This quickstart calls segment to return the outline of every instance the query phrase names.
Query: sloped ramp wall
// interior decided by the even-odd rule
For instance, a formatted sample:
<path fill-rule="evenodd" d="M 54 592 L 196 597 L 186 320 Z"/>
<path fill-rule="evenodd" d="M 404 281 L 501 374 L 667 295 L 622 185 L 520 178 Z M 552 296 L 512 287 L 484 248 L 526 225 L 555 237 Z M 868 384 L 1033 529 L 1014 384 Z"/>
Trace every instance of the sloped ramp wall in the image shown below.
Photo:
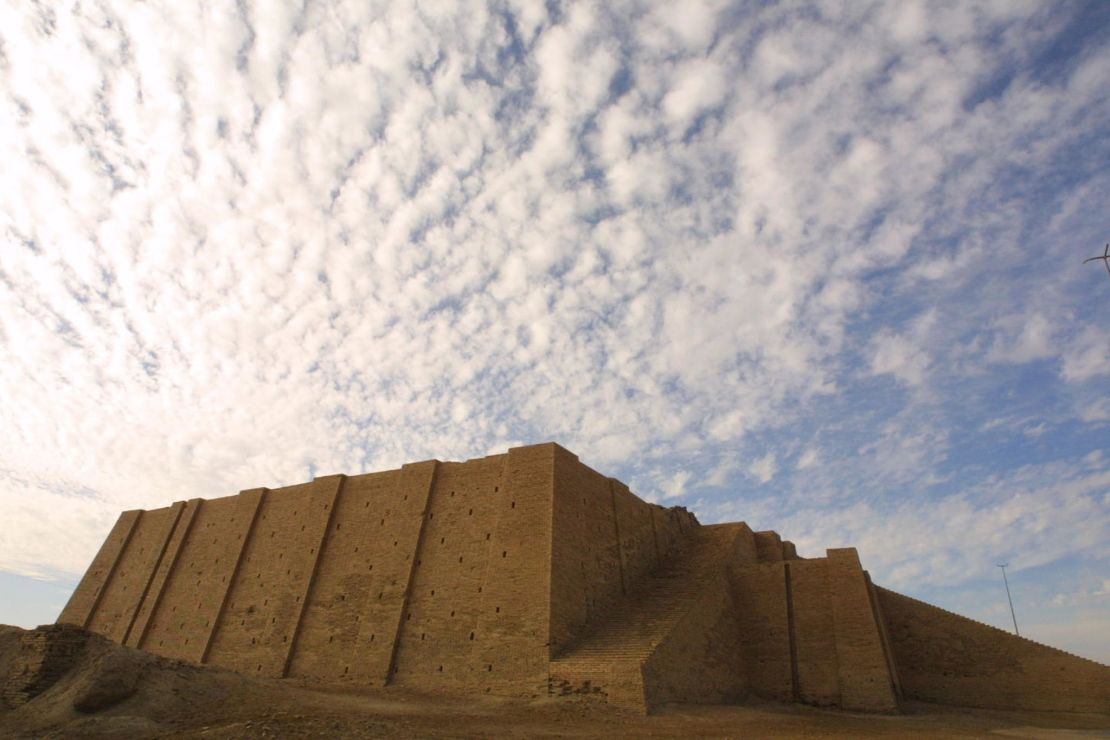
<path fill-rule="evenodd" d="M 739 628 L 724 573 L 710 583 L 696 604 L 660 644 L 643 666 L 645 704 L 650 709 L 669 702 L 718 704 L 736 702 L 747 696 L 747 682 L 740 655 Z"/>
<path fill-rule="evenodd" d="M 650 709 L 669 702 L 697 703 L 732 703 L 745 698 L 748 693 L 747 672 L 743 663 L 739 622 L 727 573 L 737 566 L 754 563 L 756 558 L 753 532 L 744 524 L 735 525 L 735 535 L 726 558 L 720 562 L 719 571 L 705 584 L 702 594 L 657 646 L 642 666 L 645 707 Z"/>
<path fill-rule="evenodd" d="M 906 698 L 938 703 L 986 708 L 1110 713 L 1110 667 L 1028 640 L 877 586 L 875 591 L 884 616 L 898 673 Z"/>
<path fill-rule="evenodd" d="M 557 445 L 551 445 L 554 453 L 554 493 L 551 512 L 550 580 L 551 584 L 550 646 L 551 656 L 557 656 L 597 625 L 622 596 L 631 592 L 677 548 L 699 524 L 693 515 L 681 508 L 667 508 L 640 500 L 620 481 L 602 475 L 579 461 L 576 455 Z"/>

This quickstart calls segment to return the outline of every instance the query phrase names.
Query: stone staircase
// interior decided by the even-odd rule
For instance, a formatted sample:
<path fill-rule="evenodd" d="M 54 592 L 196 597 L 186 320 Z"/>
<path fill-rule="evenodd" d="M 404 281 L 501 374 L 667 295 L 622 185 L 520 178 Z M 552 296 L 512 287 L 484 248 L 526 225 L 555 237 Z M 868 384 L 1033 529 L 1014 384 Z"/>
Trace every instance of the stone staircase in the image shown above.
<path fill-rule="evenodd" d="M 724 568 L 737 534 L 736 525 L 705 525 L 694 530 L 685 546 L 674 552 L 658 570 L 643 579 L 634 592 L 627 595 L 614 606 L 609 618 L 561 655 L 552 659 L 549 669 L 549 694 L 557 696 L 585 695 L 604 699 L 613 704 L 645 711 L 645 693 L 642 665 L 696 601 L 709 581 Z"/>

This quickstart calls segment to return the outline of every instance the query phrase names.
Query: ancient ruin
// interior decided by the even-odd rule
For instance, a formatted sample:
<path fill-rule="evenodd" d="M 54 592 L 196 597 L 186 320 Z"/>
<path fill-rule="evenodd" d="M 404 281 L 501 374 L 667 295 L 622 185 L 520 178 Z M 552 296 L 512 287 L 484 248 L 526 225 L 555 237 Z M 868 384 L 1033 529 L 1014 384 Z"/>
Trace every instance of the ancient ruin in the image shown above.
<path fill-rule="evenodd" d="M 297 677 L 322 684 L 395 685 L 455 693 L 586 695 L 647 712 L 665 702 L 731 703 L 750 695 L 849 709 L 892 713 L 903 699 L 993 708 L 1110 712 L 1110 668 L 979 623 L 873 585 L 853 548 L 831 549 L 821 558 L 802 558 L 775 532 L 754 532 L 744 523 L 701 525 L 689 511 L 644 503 L 619 481 L 600 475 L 557 444 L 540 444 L 461 463 L 426 461 L 383 472 L 351 476 L 335 475 L 280 489 L 251 489 L 230 497 L 179 502 L 163 509 L 123 512 L 59 619 L 152 653 L 269 677 Z"/>

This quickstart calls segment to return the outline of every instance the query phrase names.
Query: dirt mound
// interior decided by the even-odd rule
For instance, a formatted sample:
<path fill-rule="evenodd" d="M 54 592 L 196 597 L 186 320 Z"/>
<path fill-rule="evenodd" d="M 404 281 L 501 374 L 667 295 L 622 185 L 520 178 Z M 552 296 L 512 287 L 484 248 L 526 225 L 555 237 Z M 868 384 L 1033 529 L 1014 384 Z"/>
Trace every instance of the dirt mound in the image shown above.
<path fill-rule="evenodd" d="M 73 625 L 45 625 L 31 631 L 0 625 L 0 730 L 39 737 L 69 726 L 65 734 L 72 734 L 75 722 L 82 726 L 82 734 L 155 735 L 169 731 L 190 709 L 215 708 L 245 689 L 246 680 L 235 674 L 158 657 L 119 645 Z M 87 717 L 96 713 L 95 722 Z"/>

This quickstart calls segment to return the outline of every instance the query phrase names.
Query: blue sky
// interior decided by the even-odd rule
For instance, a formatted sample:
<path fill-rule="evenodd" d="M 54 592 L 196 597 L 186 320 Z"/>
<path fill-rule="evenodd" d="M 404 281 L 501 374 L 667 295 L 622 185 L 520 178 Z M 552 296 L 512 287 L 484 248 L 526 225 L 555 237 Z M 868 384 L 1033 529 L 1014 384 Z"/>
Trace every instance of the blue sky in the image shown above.
<path fill-rule="evenodd" d="M 442 3 L 25 3 L 0 9 L 0 573 L 0 623 L 51 622 L 120 511 L 303 481 L 318 473 L 373 471 L 424 458 L 464 459 L 553 439 L 650 500 L 692 508 L 703 522 L 743 520 L 795 540 L 804 556 L 854 544 L 877 582 L 1003 628 L 1010 620 L 996 563 L 1007 562 L 1023 635 L 1110 663 L 1110 280 L 1100 263 L 1081 264 L 1110 241 L 1110 4 L 988 3 Z"/>

